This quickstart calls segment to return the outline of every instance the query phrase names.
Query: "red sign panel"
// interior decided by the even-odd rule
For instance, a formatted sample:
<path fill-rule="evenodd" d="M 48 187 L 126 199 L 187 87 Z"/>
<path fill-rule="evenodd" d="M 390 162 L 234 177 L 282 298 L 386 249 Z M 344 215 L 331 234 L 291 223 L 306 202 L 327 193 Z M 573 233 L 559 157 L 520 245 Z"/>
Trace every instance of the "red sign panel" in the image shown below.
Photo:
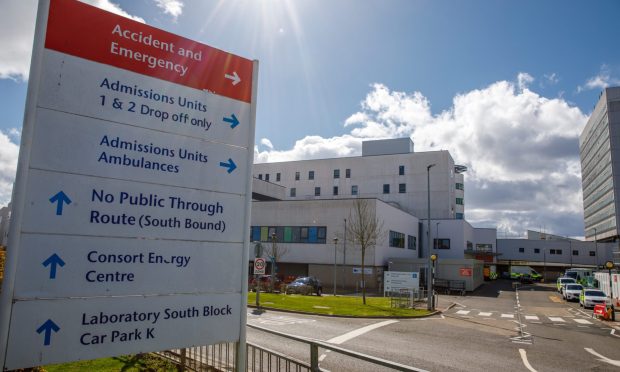
<path fill-rule="evenodd" d="M 459 270 L 460 276 L 468 276 L 468 277 L 472 276 L 473 272 L 472 268 L 460 268 Z"/>
<path fill-rule="evenodd" d="M 251 102 L 252 82 L 252 61 L 194 41 L 73 0 L 52 0 L 50 6 L 45 47 L 56 51 L 198 89 L 246 102 Z"/>

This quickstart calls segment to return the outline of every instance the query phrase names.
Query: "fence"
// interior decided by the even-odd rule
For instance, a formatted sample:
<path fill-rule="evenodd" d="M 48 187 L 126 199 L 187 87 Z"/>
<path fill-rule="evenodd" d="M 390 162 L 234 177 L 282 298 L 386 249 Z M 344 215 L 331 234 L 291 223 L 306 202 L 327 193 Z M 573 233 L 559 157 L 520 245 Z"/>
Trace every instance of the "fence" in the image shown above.
<path fill-rule="evenodd" d="M 248 372 L 321 372 L 319 365 L 319 348 L 327 350 L 368 363 L 372 364 L 375 368 L 379 366 L 398 371 L 419 372 L 427 372 L 420 369 L 353 351 L 331 344 L 322 341 L 295 336 L 253 325 L 247 325 L 248 327 L 286 339 L 306 344 L 309 348 L 309 362 L 298 360 L 284 355 L 280 353 L 251 343 L 247 343 L 246 350 L 246 364 Z M 237 364 L 236 353 L 236 343 L 224 343 L 220 344 L 162 352 L 158 354 L 176 363 L 184 370 L 199 371 L 234 371 Z"/>

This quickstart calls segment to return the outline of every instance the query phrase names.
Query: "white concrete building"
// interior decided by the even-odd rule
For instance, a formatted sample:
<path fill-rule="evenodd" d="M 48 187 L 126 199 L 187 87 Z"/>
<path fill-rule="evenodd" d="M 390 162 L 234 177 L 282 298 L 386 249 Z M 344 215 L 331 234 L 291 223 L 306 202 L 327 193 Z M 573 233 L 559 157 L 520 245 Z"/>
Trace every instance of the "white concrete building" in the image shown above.
<path fill-rule="evenodd" d="M 274 235 L 279 250 L 285 252 L 277 262 L 277 272 L 282 277 L 312 275 L 322 280 L 325 292 L 329 292 L 334 276 L 334 263 L 338 264 L 336 272 L 338 288 L 345 287 L 350 290 L 359 286 L 361 263 L 361 249 L 346 238 L 346 223 L 351 224 L 351 212 L 356 199 L 341 199 L 337 200 L 315 200 L 256 201 L 252 203 L 251 241 L 260 241 L 265 249 L 264 257 L 268 258 Z M 371 214 L 383 222 L 383 234 L 376 246 L 366 252 L 365 259 L 367 289 L 380 289 L 384 269 L 389 258 L 416 258 L 419 254 L 419 222 L 417 218 L 378 199 L 365 199 L 369 204 Z M 333 238 L 339 238 L 336 243 Z"/>
<path fill-rule="evenodd" d="M 449 151 L 413 152 L 413 144 L 410 138 L 401 138 L 388 140 L 366 141 L 362 143 L 362 156 L 353 157 L 254 164 L 253 174 L 257 179 L 283 186 L 287 189 L 285 200 L 326 200 L 357 198 L 378 198 L 420 218 L 427 218 L 427 166 L 434 164 L 430 171 L 431 219 L 463 219 L 465 215 L 464 186 L 464 178 L 462 173 L 467 169 L 463 166 L 455 165 Z"/>

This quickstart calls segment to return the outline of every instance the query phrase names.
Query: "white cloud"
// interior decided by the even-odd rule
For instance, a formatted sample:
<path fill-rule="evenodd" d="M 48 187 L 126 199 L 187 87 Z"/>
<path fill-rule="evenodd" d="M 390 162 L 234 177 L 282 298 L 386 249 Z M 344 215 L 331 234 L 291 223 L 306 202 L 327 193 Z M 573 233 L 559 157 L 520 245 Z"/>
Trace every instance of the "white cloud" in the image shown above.
<path fill-rule="evenodd" d="M 19 150 L 19 146 L 12 142 L 8 135 L 0 131 L 0 206 L 6 206 L 10 200 L 14 180 L 17 166 L 17 162 Z"/>
<path fill-rule="evenodd" d="M 156 4 L 159 8 L 163 9 L 164 13 L 170 14 L 175 22 L 182 13 L 184 4 L 181 0 L 154 0 Z"/>
<path fill-rule="evenodd" d="M 267 147 L 271 150 L 275 149 L 272 143 L 269 139 L 265 138 L 262 138 L 260 142 L 263 145 Z"/>
<path fill-rule="evenodd" d="M 362 140 L 412 136 L 416 151 L 448 149 L 457 163 L 467 165 L 469 169 L 466 175 L 466 217 L 473 223 L 498 226 L 505 230 L 523 233 L 527 227 L 534 228 L 544 225 L 558 230 L 572 228 L 571 235 L 581 235 L 582 223 L 581 183 L 578 144 L 578 137 L 587 119 L 583 113 L 560 98 L 545 98 L 525 87 L 534 80 L 528 73 L 521 73 L 517 78 L 517 87 L 513 82 L 499 81 L 484 88 L 463 93 L 454 97 L 452 108 L 433 115 L 429 100 L 419 92 L 409 93 L 392 91 L 383 84 L 375 84 L 362 102 L 360 110 L 345 120 L 345 126 L 352 126 L 348 134 L 330 138 L 309 136 L 297 141 L 292 149 L 255 151 L 256 162 L 267 162 L 360 155 Z"/>
<path fill-rule="evenodd" d="M 518 74 L 517 78 L 519 90 L 523 90 L 528 88 L 529 84 L 530 84 L 535 80 L 533 76 L 532 76 L 528 73 L 526 73 L 522 72 Z"/>
<path fill-rule="evenodd" d="M 603 89 L 613 85 L 620 85 L 620 79 L 616 78 L 611 75 L 611 71 L 608 65 L 602 65 L 598 74 L 594 76 L 587 79 L 584 85 L 578 86 L 577 91 L 578 93 L 587 90 L 599 89 Z"/>
<path fill-rule="evenodd" d="M 553 73 L 549 74 L 544 74 L 543 77 L 546 82 L 550 85 L 552 85 L 557 84 L 560 80 L 559 75 L 556 73 Z"/>
<path fill-rule="evenodd" d="M 37 8 L 37 0 L 13 0 L 2 2 L 2 10 L 0 14 L 0 55 L 0 79 L 5 79 L 7 78 L 22 81 L 28 80 L 29 67 L 31 56 Z M 84 0 L 82 1 L 117 14 L 133 19 L 140 22 L 145 22 L 142 18 L 128 14 L 117 4 L 109 0 Z"/>

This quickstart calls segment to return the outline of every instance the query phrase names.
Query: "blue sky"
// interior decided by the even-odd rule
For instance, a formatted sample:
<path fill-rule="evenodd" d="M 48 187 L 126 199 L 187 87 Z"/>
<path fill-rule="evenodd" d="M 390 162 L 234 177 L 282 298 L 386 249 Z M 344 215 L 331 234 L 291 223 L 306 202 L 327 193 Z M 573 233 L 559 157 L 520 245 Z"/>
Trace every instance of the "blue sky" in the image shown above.
<path fill-rule="evenodd" d="M 476 226 L 494 226 L 511 234 L 523 234 L 527 228 L 544 229 L 560 235 L 583 236 L 577 138 L 603 86 L 620 85 L 620 49 L 614 46 L 620 1 L 344 1 L 266 0 L 262 1 L 144 0 L 122 1 L 92 0 L 100 6 L 137 17 L 151 25 L 260 61 L 256 143 L 256 161 L 314 158 L 359 154 L 361 139 L 412 136 L 417 150 L 449 149 L 456 162 L 470 166 L 466 179 L 466 217 Z M 0 53 L 0 129 L 7 139 L 16 143 L 15 127 L 20 129 L 26 92 L 28 59 L 22 56 L 31 43 L 36 1 L 9 0 L 0 16 L 4 47 Z M 9 183 L 14 150 L 0 150 L 0 182 Z M 6 187 L 0 186 L 0 205 L 7 200 Z"/>

